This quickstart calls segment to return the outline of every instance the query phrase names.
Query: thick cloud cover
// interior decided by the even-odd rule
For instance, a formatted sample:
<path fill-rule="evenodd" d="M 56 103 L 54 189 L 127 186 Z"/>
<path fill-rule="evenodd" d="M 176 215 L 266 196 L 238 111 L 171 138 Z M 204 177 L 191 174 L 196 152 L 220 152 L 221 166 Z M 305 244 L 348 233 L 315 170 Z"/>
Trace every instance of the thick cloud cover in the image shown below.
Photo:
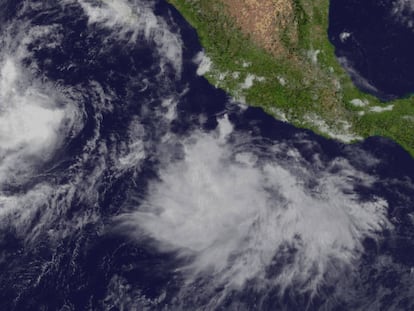
<path fill-rule="evenodd" d="M 155 15 L 153 2 L 119 0 L 115 1 L 64 0 L 51 4 L 53 13 L 62 7 L 83 15 L 72 26 L 52 14 L 58 24 L 43 26 L 14 22 L 7 31 L 15 37 L 2 36 L 4 48 L 0 53 L 0 233 L 13 228 L 29 250 L 40 242 L 53 246 L 62 245 L 63 251 L 56 246 L 52 257 L 39 262 L 38 285 L 43 287 L 43 270 L 65 274 L 69 258 L 74 279 L 73 288 L 96 287 L 93 279 L 90 284 L 77 276 L 102 273 L 107 297 L 102 305 L 127 309 L 161 308 L 166 303 L 181 309 L 222 307 L 226 298 L 252 290 L 262 298 L 268 294 L 272 303 L 285 293 L 314 296 L 325 285 L 335 285 L 335 299 L 347 297 L 358 276 L 365 241 L 380 241 L 384 230 L 395 231 L 387 214 L 392 206 L 381 196 L 370 195 L 379 177 L 373 171 L 382 164 L 378 159 L 356 146 L 339 146 L 349 151 L 338 152 L 351 160 L 355 167 L 345 158 L 325 154 L 315 137 L 291 128 L 292 140 L 263 138 L 255 129 L 247 131 L 233 128 L 232 117 L 243 119 L 249 129 L 257 121 L 246 116 L 254 110 L 227 102 L 209 103 L 210 94 L 218 94 L 196 75 L 197 68 L 191 59 L 206 70 L 197 50 L 183 63 L 183 41 L 169 17 Z M 68 82 L 48 79 L 31 53 L 46 48 L 59 55 L 63 46 L 90 47 L 82 60 L 62 57 L 58 69 L 69 76 L 78 69 L 81 73 Z M 391 257 L 379 256 L 374 261 L 380 272 L 392 266 L 409 281 L 405 265 L 396 266 Z M 152 272 L 169 274 L 160 281 L 163 293 L 148 294 L 145 290 L 159 280 Z M 122 239 L 113 254 L 110 243 L 104 245 L 102 254 L 93 250 L 102 239 Z M 194 71 L 190 81 L 181 76 L 184 64 Z M 43 14 L 42 2 L 25 2 Z M 132 269 L 140 265 L 150 276 L 146 278 Z M 139 63 L 142 52 L 150 56 L 150 64 Z M 100 264 L 82 266 L 87 255 Z M 390 292 L 385 289 L 376 298 L 378 302 Z M 149 262 L 146 256 L 156 252 L 156 260 Z M 131 247 L 132 251 L 121 254 L 123 247 Z M 223 112 L 209 112 L 210 105 Z M 297 145 L 308 146 L 307 153 Z M 363 198 L 359 188 L 367 190 Z M 158 266 L 149 272 L 151 263 Z"/>
<path fill-rule="evenodd" d="M 384 228 L 392 228 L 386 217 L 387 203 L 383 198 L 373 197 L 368 201 L 361 200 L 353 189 L 356 184 L 368 186 L 376 179 L 356 170 L 344 159 L 338 158 L 324 164 L 315 158 L 314 163 L 307 163 L 295 148 L 286 144 L 266 145 L 232 131 L 231 123 L 225 117 L 220 120 L 218 130 L 212 134 L 195 133 L 183 141 L 183 158 L 164 165 L 159 174 L 159 180 L 152 183 L 145 203 L 136 207 L 136 211 L 121 217 L 123 225 L 132 229 L 136 238 L 150 238 L 156 247 L 163 251 L 176 251 L 179 257 L 189 260 L 182 270 L 190 284 L 203 275 L 208 277 L 213 288 L 224 286 L 227 292 L 253 283 L 258 288 L 279 288 L 281 295 L 285 288 L 295 287 L 300 291 L 315 293 L 325 281 L 334 279 L 353 267 L 363 250 L 362 242 L 367 236 L 376 240 Z M 230 136 L 236 143 L 228 141 Z M 272 270 L 280 270 L 275 274 Z"/>
<path fill-rule="evenodd" d="M 0 56 L 0 156 L 2 160 L 0 166 L 0 184 L 17 182 L 31 172 L 33 166 L 40 162 L 47 160 L 55 149 L 59 147 L 64 140 L 78 131 L 83 118 L 79 116 L 76 106 L 71 105 L 73 100 L 72 95 L 68 92 L 56 88 L 52 83 L 46 82 L 35 76 L 36 66 L 28 67 L 23 65 L 23 61 L 30 55 L 26 47 L 35 40 L 49 36 L 53 38 L 55 27 L 34 27 L 28 33 L 24 33 L 24 27 L 21 27 L 13 39 L 10 35 L 2 35 L 2 42 L 3 46 Z"/>

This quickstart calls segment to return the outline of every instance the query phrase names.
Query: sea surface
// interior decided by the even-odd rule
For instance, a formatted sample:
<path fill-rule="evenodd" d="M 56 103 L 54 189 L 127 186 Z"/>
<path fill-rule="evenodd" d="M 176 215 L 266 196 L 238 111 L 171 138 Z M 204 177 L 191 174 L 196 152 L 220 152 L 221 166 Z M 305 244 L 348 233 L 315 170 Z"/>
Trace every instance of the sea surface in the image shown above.
<path fill-rule="evenodd" d="M 414 93 L 414 44 L 414 6 L 412 1 L 398 0 L 383 0 L 379 1 L 371 0 L 364 1 L 356 0 L 336 0 L 330 2 L 329 23 L 329 39 L 335 46 L 336 54 L 342 61 L 344 67 L 348 69 L 355 84 L 362 90 L 370 93 L 384 100 L 389 100 L 406 96 Z"/>
<path fill-rule="evenodd" d="M 276 120 L 259 109 L 236 102 L 196 73 L 205 58 L 196 33 L 175 9 L 163 1 L 120 0 L 114 1 L 61 0 L 57 1 L 0 1 L 0 310 L 386 310 L 409 310 L 414 308 L 414 159 L 393 141 L 375 136 L 353 145 L 343 144 Z M 406 93 L 409 87 L 385 89 L 376 79 L 374 86 L 388 96 Z M 343 9 L 353 11 L 349 0 Z"/>

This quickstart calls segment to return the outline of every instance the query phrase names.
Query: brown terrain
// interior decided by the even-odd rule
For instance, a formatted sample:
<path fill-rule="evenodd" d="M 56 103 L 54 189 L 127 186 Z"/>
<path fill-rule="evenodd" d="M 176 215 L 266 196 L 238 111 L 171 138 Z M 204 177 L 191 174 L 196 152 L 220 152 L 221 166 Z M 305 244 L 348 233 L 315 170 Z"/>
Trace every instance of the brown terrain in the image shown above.
<path fill-rule="evenodd" d="M 291 0 L 220 0 L 226 7 L 229 15 L 233 17 L 236 24 L 244 34 L 248 35 L 256 44 L 275 55 L 279 55 L 285 51 L 285 47 L 281 43 L 284 34 L 291 43 L 296 43 L 297 39 L 296 27 L 292 27 L 294 24 L 294 8 Z"/>

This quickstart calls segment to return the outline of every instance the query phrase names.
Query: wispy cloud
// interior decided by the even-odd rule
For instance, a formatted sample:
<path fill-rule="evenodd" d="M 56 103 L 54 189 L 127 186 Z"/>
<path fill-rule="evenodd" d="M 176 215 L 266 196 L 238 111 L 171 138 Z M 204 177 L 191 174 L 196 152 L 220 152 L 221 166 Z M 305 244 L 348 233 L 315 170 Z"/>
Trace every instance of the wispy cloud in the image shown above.
<path fill-rule="evenodd" d="M 17 182 L 27 174 L 31 173 L 33 166 L 48 159 L 56 148 L 61 144 L 64 138 L 74 134 L 82 121 L 76 106 L 69 105 L 72 101 L 70 92 L 57 89 L 52 83 L 42 80 L 35 75 L 36 69 L 35 64 L 30 67 L 23 65 L 24 59 L 31 55 L 26 46 L 37 39 L 49 36 L 53 37 L 54 27 L 34 27 L 27 32 L 22 29 L 13 38 L 9 35 L 3 35 L 2 40 L 3 46 L 0 57 L 0 186 L 4 183 L 12 183 Z M 20 41 L 17 45 L 15 40 Z M 46 40 L 45 45 L 50 41 Z"/>
<path fill-rule="evenodd" d="M 265 288 L 289 288 L 316 293 L 319 287 L 328 278 L 334 278 L 347 269 L 351 269 L 363 250 L 362 243 L 365 237 L 377 238 L 377 234 L 390 225 L 386 218 L 387 202 L 380 198 L 373 198 L 369 201 L 360 200 L 354 190 L 354 185 L 358 183 L 371 184 L 375 179 L 354 169 L 345 159 L 337 158 L 326 164 L 311 165 L 302 159 L 294 147 L 284 144 L 270 146 L 252 142 L 247 144 L 244 136 L 242 145 L 232 144 L 226 139 L 230 136 L 237 142 L 237 134 L 232 132 L 230 121 L 225 118 L 220 121 L 219 131 L 212 134 L 193 134 L 185 140 L 182 147 L 185 157 L 168 165 L 159 172 L 160 180 L 152 183 L 147 199 L 131 213 L 121 217 L 121 224 L 132 231 L 137 239 L 150 238 L 161 251 L 177 251 L 179 256 L 190 261 L 181 269 L 190 284 L 203 275 L 211 281 L 207 290 L 223 286 L 229 291 L 242 288 L 248 283 Z M 270 275 L 268 271 L 283 262 L 278 273 Z"/>
<path fill-rule="evenodd" d="M 354 80 L 356 84 L 365 89 L 371 92 L 375 93 L 379 93 L 379 90 L 369 81 L 358 72 L 354 67 L 350 60 L 349 60 L 345 57 L 339 57 L 338 60 L 340 64 L 344 67 Z"/>
<path fill-rule="evenodd" d="M 395 0 L 392 4 L 392 9 L 391 14 L 394 18 L 396 22 L 400 23 L 411 29 L 414 27 L 413 15 L 414 11 L 414 1 L 412 0 Z"/>
<path fill-rule="evenodd" d="M 135 43 L 138 37 L 143 38 L 149 42 L 155 44 L 156 51 L 162 56 L 161 69 L 165 66 L 166 61 L 173 66 L 177 74 L 180 74 L 182 69 L 182 43 L 179 34 L 173 33 L 163 18 L 154 14 L 152 9 L 153 1 L 145 1 L 135 0 L 131 1 L 125 0 L 107 0 L 101 1 L 97 4 L 87 0 L 76 0 L 82 7 L 88 18 L 90 24 L 101 25 L 112 31 L 115 37 Z"/>

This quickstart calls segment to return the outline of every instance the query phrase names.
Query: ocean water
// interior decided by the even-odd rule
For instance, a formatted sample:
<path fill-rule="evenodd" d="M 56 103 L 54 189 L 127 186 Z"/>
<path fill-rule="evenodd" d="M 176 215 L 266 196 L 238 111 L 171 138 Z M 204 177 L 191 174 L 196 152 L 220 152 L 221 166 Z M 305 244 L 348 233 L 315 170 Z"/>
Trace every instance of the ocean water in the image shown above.
<path fill-rule="evenodd" d="M 163 1 L 120 0 L 112 1 L 63 0 L 59 1 L 3 1 L 1 18 L 0 93 L 0 310 L 396 310 L 413 309 L 414 228 L 413 224 L 414 190 L 414 160 L 400 147 L 388 139 L 373 137 L 354 145 L 341 144 L 276 120 L 259 109 L 237 103 L 197 74 L 202 50 L 195 32 L 176 10 Z"/>
<path fill-rule="evenodd" d="M 414 93 L 414 61 L 412 57 L 414 50 L 414 6 L 412 1 L 398 0 L 366 1 L 350 0 L 337 0 L 330 2 L 329 22 L 329 39 L 334 44 L 337 56 L 350 73 L 355 84 L 362 90 L 377 96 L 384 100 L 388 100 L 409 95 Z"/>

